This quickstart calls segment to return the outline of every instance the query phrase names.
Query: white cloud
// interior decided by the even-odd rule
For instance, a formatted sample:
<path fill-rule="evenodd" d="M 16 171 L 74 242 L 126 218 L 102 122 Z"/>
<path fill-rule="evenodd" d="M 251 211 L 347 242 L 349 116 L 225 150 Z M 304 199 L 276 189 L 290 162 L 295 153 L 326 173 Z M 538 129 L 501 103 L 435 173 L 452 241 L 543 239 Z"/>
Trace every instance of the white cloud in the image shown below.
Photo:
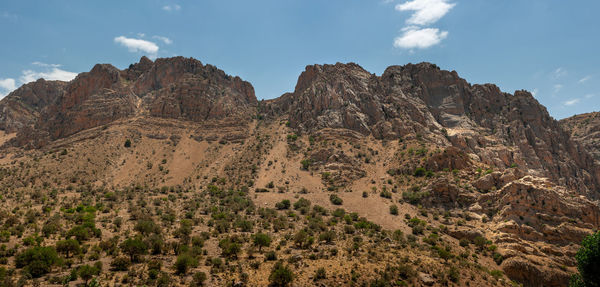
<path fill-rule="evenodd" d="M 563 104 L 566 106 L 572 106 L 580 102 L 580 99 L 576 98 L 576 99 L 569 100 L 564 102 Z"/>
<path fill-rule="evenodd" d="M 593 76 L 589 75 L 584 77 L 577 82 L 580 84 L 582 84 L 586 82 L 592 78 L 592 77 Z"/>
<path fill-rule="evenodd" d="M 24 84 L 35 81 L 41 78 L 51 81 L 53 80 L 68 81 L 74 79 L 77 75 L 77 73 L 67 71 L 60 69 L 56 67 L 52 67 L 45 71 L 41 71 L 25 70 L 22 72 L 22 76 L 19 78 L 20 82 Z"/>
<path fill-rule="evenodd" d="M 114 42 L 122 45 L 123 46 L 127 47 L 130 52 L 143 52 L 147 53 L 151 55 L 156 55 L 160 48 L 153 42 L 145 40 L 132 38 L 128 38 L 123 36 L 118 37 L 114 38 Z"/>
<path fill-rule="evenodd" d="M 0 79 L 0 99 L 2 98 L 11 92 L 16 89 L 16 83 L 14 79 L 10 78 L 5 78 L 7 79 Z"/>
<path fill-rule="evenodd" d="M 553 71 L 553 75 L 552 75 L 554 79 L 557 79 L 563 77 L 567 75 L 567 72 L 564 68 L 560 67 Z"/>
<path fill-rule="evenodd" d="M 587 99 L 593 98 L 594 96 L 594 94 L 586 94 L 584 97 Z"/>
<path fill-rule="evenodd" d="M 427 25 L 435 23 L 448 13 L 456 4 L 454 3 L 448 3 L 448 0 L 415 0 L 395 5 L 395 9 L 399 11 L 414 11 L 410 18 L 405 21 L 411 25 Z"/>
<path fill-rule="evenodd" d="M 171 12 L 172 11 L 179 11 L 181 8 L 181 6 L 177 4 L 172 4 L 174 5 L 166 5 L 162 7 L 163 10 Z"/>
<path fill-rule="evenodd" d="M 0 79 L 0 89 L 5 90 L 11 91 L 15 89 L 16 89 L 16 83 L 14 79 L 10 78 L 5 78 L 7 79 Z"/>
<path fill-rule="evenodd" d="M 425 28 L 421 29 L 417 27 L 411 26 L 403 29 L 403 34 L 394 40 L 394 47 L 400 48 L 411 49 L 419 48 L 420 49 L 424 49 L 438 44 L 447 37 L 448 33 L 447 31 L 441 31 L 436 28 Z"/>
<path fill-rule="evenodd" d="M 167 37 L 159 36 L 156 35 L 151 38 L 159 40 L 161 41 L 168 45 L 172 44 L 173 42 L 172 40 Z"/>

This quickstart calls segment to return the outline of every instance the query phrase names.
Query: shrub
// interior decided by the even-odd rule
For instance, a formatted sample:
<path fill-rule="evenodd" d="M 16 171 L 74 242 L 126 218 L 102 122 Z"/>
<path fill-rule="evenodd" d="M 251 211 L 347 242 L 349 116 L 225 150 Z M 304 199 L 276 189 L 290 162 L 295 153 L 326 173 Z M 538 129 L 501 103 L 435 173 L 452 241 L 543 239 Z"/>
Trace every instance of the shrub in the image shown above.
<path fill-rule="evenodd" d="M 124 257 L 117 257 L 111 261 L 110 265 L 113 271 L 127 271 L 130 265 L 131 265 L 131 261 L 128 258 Z"/>
<path fill-rule="evenodd" d="M 286 266 L 284 266 L 282 262 L 277 262 L 274 266 L 271 273 L 269 277 L 269 281 L 271 284 L 271 286 L 278 286 L 282 287 L 287 286 L 293 281 L 294 277 L 294 275 L 292 271 Z"/>
<path fill-rule="evenodd" d="M 207 276 L 206 273 L 202 272 L 197 272 L 193 275 L 193 279 L 192 282 L 193 286 L 199 286 L 197 287 L 204 286 L 204 282 L 207 280 Z"/>
<path fill-rule="evenodd" d="M 232 238 L 224 238 L 226 239 L 222 239 L 219 243 L 219 247 L 221 248 L 222 254 L 223 256 L 231 259 L 236 258 L 237 258 L 237 255 L 241 252 L 241 248 L 239 243 L 235 242 Z"/>
<path fill-rule="evenodd" d="M 311 164 L 312 164 L 312 160 L 310 159 L 305 159 L 301 161 L 301 166 L 302 164 L 301 169 L 303 170 L 307 170 L 309 169 Z"/>
<path fill-rule="evenodd" d="M 128 148 L 131 147 L 131 141 L 130 139 L 126 139 L 125 144 L 124 142 L 124 147 Z"/>
<path fill-rule="evenodd" d="M 270 251 L 265 254 L 265 261 L 273 261 L 277 260 L 277 256 L 275 251 Z"/>
<path fill-rule="evenodd" d="M 186 253 L 183 254 L 178 256 L 175 263 L 175 269 L 177 274 L 181 275 L 185 275 L 189 269 L 197 266 L 198 265 L 198 261 L 192 256 Z"/>
<path fill-rule="evenodd" d="M 286 210 L 290 208 L 291 204 L 290 200 L 285 199 L 287 200 L 283 200 L 280 202 L 276 203 L 275 208 L 279 210 Z"/>
<path fill-rule="evenodd" d="M 322 268 L 317 269 L 315 273 L 314 278 L 315 281 L 319 280 L 326 279 L 326 272 L 325 268 L 321 267 Z"/>
<path fill-rule="evenodd" d="M 304 198 L 300 198 L 297 202 L 294 203 L 294 209 L 297 210 L 304 207 L 310 207 L 311 203 L 310 201 Z"/>
<path fill-rule="evenodd" d="M 342 205 L 343 201 L 341 198 L 334 194 L 331 194 L 330 196 L 330 200 L 332 204 L 337 205 Z"/>
<path fill-rule="evenodd" d="M 421 177 L 425 176 L 427 171 L 426 169 L 422 167 L 417 167 L 419 168 L 416 168 L 413 174 L 416 177 Z"/>
<path fill-rule="evenodd" d="M 15 264 L 17 268 L 22 268 L 33 277 L 37 278 L 41 276 L 50 272 L 52 267 L 56 265 L 60 262 L 59 258 L 55 249 L 51 247 L 42 247 L 38 246 L 26 250 L 19 254 L 15 258 Z"/>
<path fill-rule="evenodd" d="M 399 211 L 398 212 L 398 207 L 395 205 L 391 205 L 389 209 L 390 210 L 390 214 L 394 215 L 398 215 Z"/>
<path fill-rule="evenodd" d="M 415 205 L 420 203 L 423 198 L 429 196 L 429 193 L 425 191 L 424 192 L 414 191 L 406 191 L 408 192 L 403 192 L 402 196 L 404 200 L 411 204 Z"/>
<path fill-rule="evenodd" d="M 389 191 L 384 190 L 380 192 L 380 196 L 384 198 L 391 199 L 392 195 Z"/>

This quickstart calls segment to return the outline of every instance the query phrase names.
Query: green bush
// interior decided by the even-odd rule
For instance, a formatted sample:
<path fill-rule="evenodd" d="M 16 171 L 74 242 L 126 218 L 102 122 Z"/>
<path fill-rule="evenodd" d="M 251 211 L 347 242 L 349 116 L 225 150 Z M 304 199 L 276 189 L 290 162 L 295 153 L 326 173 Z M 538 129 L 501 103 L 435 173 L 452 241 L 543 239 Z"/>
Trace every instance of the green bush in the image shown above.
<path fill-rule="evenodd" d="M 190 268 L 196 267 L 198 264 L 198 260 L 189 254 L 185 253 L 183 254 L 178 256 L 175 263 L 175 267 L 176 273 L 181 275 L 185 275 Z"/>
<path fill-rule="evenodd" d="M 343 204 L 343 200 L 338 196 L 334 194 L 331 194 L 330 196 L 330 200 L 332 204 L 337 205 L 341 205 Z"/>
<path fill-rule="evenodd" d="M 110 265 L 113 271 L 127 271 L 130 265 L 131 265 L 131 261 L 128 258 L 124 257 L 117 257 L 111 261 Z"/>
<path fill-rule="evenodd" d="M 22 268 L 33 277 L 37 278 L 41 276 L 50 272 L 53 266 L 60 264 L 60 260 L 55 249 L 51 247 L 42 247 L 38 246 L 26 250 L 19 254 L 15 258 L 15 264 L 17 268 Z"/>
<path fill-rule="evenodd" d="M 399 211 L 398 212 L 398 207 L 395 205 L 391 205 L 389 211 L 390 209 L 390 214 L 394 215 L 398 215 Z"/>
<path fill-rule="evenodd" d="M 421 177 L 425 176 L 427 171 L 426 169 L 422 167 L 417 167 L 419 168 L 416 168 L 413 174 L 416 177 Z"/>
<path fill-rule="evenodd" d="M 271 286 L 275 286 L 280 287 L 288 286 L 293 280 L 294 279 L 294 275 L 292 271 L 286 266 L 284 266 L 282 262 L 277 262 L 274 266 L 271 273 L 269 277 L 269 281 L 271 284 Z"/>
<path fill-rule="evenodd" d="M 570 286 L 584 286 L 586 287 L 591 286 L 595 287 L 600 286 L 600 231 L 597 232 L 584 238 L 580 248 L 576 254 L 578 274 L 574 275 L 570 283 Z"/>

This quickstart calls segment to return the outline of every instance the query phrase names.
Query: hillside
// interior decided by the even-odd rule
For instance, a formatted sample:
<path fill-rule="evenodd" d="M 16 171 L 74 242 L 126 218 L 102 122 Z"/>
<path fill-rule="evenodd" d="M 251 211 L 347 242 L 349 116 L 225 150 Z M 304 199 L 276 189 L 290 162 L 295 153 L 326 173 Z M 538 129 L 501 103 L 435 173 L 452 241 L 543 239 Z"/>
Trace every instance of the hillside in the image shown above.
<path fill-rule="evenodd" d="M 380 77 L 355 64 L 311 65 L 300 75 L 295 90 L 276 99 L 257 101 L 252 84 L 194 59 L 180 57 L 152 60 L 144 57 L 123 71 L 104 63 L 68 82 L 40 80 L 24 85 L 0 101 L 0 184 L 1 192 L 0 223 L 0 279 L 6 286 L 80 284 L 92 278 L 103 286 L 131 285 L 186 286 L 264 286 L 293 272 L 293 286 L 468 286 L 565 286 L 575 269 L 574 255 L 583 237 L 599 228 L 600 166 L 591 133 L 600 127 L 597 121 L 575 118 L 558 122 L 526 90 L 508 94 L 491 84 L 471 85 L 454 71 L 445 71 L 430 63 L 390 66 Z M 54 259 L 41 263 L 26 255 L 45 247 L 59 252 Z M 71 275 L 89 266 L 90 277 Z"/>

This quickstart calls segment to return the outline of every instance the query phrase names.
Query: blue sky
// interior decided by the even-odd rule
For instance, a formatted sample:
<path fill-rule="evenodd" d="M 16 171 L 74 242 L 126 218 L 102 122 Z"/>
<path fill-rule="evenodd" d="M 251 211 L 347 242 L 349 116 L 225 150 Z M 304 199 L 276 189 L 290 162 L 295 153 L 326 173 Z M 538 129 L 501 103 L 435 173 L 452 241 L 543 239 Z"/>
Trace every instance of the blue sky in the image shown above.
<path fill-rule="evenodd" d="M 179 55 L 196 58 L 205 63 L 213 64 L 230 74 L 237 75 L 253 83 L 258 98 L 273 98 L 294 89 L 297 78 L 306 65 L 318 63 L 355 62 L 379 76 L 387 66 L 426 61 L 435 63 L 444 69 L 455 70 L 471 83 L 495 83 L 508 93 L 522 88 L 534 92 L 536 98 L 558 119 L 575 114 L 600 110 L 600 17 L 595 16 L 600 10 L 600 1 L 592 0 L 291 0 L 223 0 L 71 1 L 59 0 L 53 1 L 3 0 L 0 4 L 0 32 L 3 36 L 0 46 L 0 94 L 4 95 L 25 82 L 41 77 L 52 79 L 71 79 L 76 73 L 88 71 L 97 63 L 110 63 L 123 69 L 143 56 L 164 57 Z"/>

